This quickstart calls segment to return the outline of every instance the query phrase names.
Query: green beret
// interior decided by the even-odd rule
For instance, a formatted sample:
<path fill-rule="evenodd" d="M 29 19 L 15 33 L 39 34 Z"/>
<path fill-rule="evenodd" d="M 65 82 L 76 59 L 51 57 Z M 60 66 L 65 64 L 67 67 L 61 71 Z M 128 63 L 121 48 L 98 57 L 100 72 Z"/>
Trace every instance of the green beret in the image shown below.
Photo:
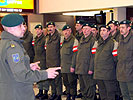
<path fill-rule="evenodd" d="M 98 27 L 98 26 L 94 24 L 90 26 L 92 27 L 90 28 L 96 28 L 97 31 Z"/>
<path fill-rule="evenodd" d="M 79 20 L 75 22 L 78 24 L 84 25 L 83 24 L 85 23 L 84 20 Z"/>
<path fill-rule="evenodd" d="M 109 21 L 107 25 L 112 24 L 117 25 L 116 21 L 114 20 L 110 21 Z"/>
<path fill-rule="evenodd" d="M 66 25 L 62 28 L 62 32 L 63 31 L 67 29 L 72 28 L 68 25 Z"/>
<path fill-rule="evenodd" d="M 105 28 L 109 30 L 110 31 L 111 30 L 110 26 L 105 25 L 101 25 L 99 28 L 100 31 L 102 29 L 100 28 Z"/>
<path fill-rule="evenodd" d="M 132 22 L 128 20 L 124 20 L 119 23 L 121 24 L 130 24 Z"/>
<path fill-rule="evenodd" d="M 13 14 L 9 14 L 5 16 L 1 19 L 1 24 L 7 27 L 12 27 L 17 26 L 23 23 L 24 22 L 24 18 L 20 15 L 16 13 L 11 13 Z"/>
<path fill-rule="evenodd" d="M 52 25 L 55 26 L 55 23 L 51 21 L 47 23 L 47 28 L 48 26 L 48 25 Z"/>
<path fill-rule="evenodd" d="M 88 26 L 91 27 L 91 24 L 89 23 L 84 23 L 82 27 L 83 29 L 84 26 Z"/>
<path fill-rule="evenodd" d="M 43 29 L 42 25 L 38 24 L 39 25 L 36 25 L 34 29 L 39 28 L 42 30 Z"/>
<path fill-rule="evenodd" d="M 116 25 L 119 25 L 119 21 L 116 21 Z"/>

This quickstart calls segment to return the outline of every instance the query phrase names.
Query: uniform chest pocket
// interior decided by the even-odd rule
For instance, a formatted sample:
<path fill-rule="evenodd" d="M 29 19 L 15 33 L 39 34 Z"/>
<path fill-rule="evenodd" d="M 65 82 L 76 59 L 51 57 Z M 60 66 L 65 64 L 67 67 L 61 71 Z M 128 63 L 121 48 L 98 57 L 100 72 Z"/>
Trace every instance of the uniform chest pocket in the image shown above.
<path fill-rule="evenodd" d="M 72 51 L 70 47 L 64 49 L 64 54 L 70 54 Z"/>
<path fill-rule="evenodd" d="M 128 58 L 132 58 L 133 60 L 132 56 L 133 58 L 133 49 L 131 48 L 127 48 L 127 49 L 126 53 Z"/>

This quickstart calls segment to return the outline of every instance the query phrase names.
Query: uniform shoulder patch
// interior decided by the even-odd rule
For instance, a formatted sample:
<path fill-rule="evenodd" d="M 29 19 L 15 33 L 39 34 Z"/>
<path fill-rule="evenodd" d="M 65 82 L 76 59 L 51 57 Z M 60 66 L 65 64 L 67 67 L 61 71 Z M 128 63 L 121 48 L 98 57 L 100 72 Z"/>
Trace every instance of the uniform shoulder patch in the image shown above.
<path fill-rule="evenodd" d="M 15 53 L 17 54 L 12 54 L 12 56 L 13 62 L 18 63 L 20 60 L 19 53 Z"/>

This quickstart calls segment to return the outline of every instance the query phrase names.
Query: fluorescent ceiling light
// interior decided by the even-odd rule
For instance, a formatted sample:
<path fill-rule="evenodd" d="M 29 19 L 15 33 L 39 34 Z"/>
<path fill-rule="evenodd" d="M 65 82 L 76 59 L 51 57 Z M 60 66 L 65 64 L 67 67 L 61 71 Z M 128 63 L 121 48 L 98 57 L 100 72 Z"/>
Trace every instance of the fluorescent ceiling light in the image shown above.
<path fill-rule="evenodd" d="M 94 16 L 96 14 L 100 13 L 100 11 L 91 11 L 87 12 L 75 12 L 67 13 L 63 13 L 63 15 L 74 16 Z M 110 10 L 102 10 L 104 14 L 104 12 L 110 12 Z"/>

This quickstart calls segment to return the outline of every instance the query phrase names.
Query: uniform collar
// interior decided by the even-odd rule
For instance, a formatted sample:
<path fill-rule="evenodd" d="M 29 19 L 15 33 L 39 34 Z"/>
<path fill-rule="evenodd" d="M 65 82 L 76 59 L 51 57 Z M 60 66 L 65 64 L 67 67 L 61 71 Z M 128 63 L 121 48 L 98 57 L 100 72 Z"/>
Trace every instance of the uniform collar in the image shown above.
<path fill-rule="evenodd" d="M 56 40 L 59 34 L 57 30 L 55 30 L 55 33 L 51 36 L 52 35 L 48 34 L 48 43 L 52 41 Z"/>
<path fill-rule="evenodd" d="M 85 38 L 84 34 L 81 38 L 80 43 L 85 43 L 89 41 L 93 36 L 92 37 L 92 33 L 90 33 L 90 35 Z"/>
<path fill-rule="evenodd" d="M 129 31 L 129 34 L 124 38 L 122 34 L 120 38 L 120 39 L 124 41 L 122 42 L 126 42 L 124 43 L 128 42 L 133 35 L 133 32 L 131 31 Z"/>
<path fill-rule="evenodd" d="M 76 34 L 78 36 L 83 36 L 83 32 L 79 33 L 78 31 Z"/>
<path fill-rule="evenodd" d="M 98 43 L 99 45 L 104 44 L 108 41 L 109 41 L 111 37 L 109 35 L 108 38 L 105 40 L 104 41 L 102 37 L 99 38 Z"/>
<path fill-rule="evenodd" d="M 113 36 L 110 32 L 111 37 L 114 39 L 118 36 L 120 32 L 119 31 L 118 29 L 114 35 Z"/>
<path fill-rule="evenodd" d="M 22 42 L 24 41 L 19 38 L 6 31 L 3 31 L 1 37 L 3 39 L 7 39 L 19 42 L 23 43 Z"/>
<path fill-rule="evenodd" d="M 64 41 L 70 41 L 72 37 L 72 32 L 71 34 L 66 40 L 64 37 Z"/>
<path fill-rule="evenodd" d="M 36 35 L 35 39 L 40 39 L 45 36 L 44 35 L 43 32 L 39 37 L 37 36 Z"/>

